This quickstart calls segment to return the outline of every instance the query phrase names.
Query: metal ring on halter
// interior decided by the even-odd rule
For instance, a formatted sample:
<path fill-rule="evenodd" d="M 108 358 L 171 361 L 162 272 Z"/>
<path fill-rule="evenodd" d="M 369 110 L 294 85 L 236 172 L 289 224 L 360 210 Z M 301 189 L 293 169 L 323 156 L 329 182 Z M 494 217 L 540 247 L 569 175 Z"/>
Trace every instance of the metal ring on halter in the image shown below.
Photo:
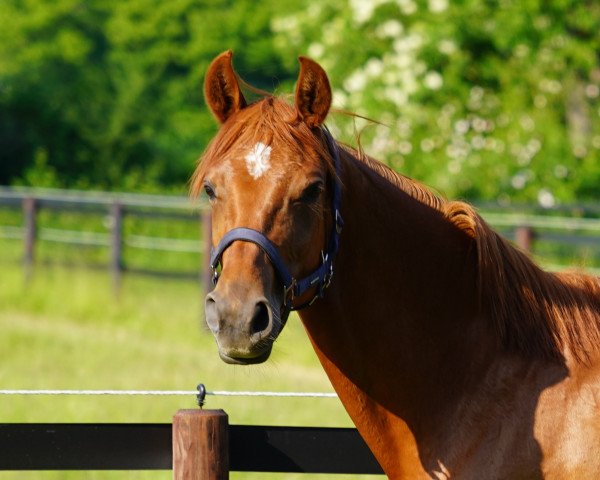
<path fill-rule="evenodd" d="M 338 209 L 336 209 L 335 212 L 335 228 L 338 235 L 341 234 L 343 226 L 343 220 L 340 213 Z"/>
<path fill-rule="evenodd" d="M 284 284 L 284 303 L 287 305 L 292 305 L 293 301 L 295 297 L 295 291 L 297 287 L 297 282 L 295 278 L 292 278 L 290 285 L 286 287 Z"/>

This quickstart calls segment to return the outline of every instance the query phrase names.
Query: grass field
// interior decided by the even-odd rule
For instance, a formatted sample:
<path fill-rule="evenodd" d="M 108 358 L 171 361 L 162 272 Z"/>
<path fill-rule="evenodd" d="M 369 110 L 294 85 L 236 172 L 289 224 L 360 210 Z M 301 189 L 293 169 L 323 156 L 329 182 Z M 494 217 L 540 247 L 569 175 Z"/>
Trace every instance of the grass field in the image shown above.
<path fill-rule="evenodd" d="M 107 267 L 110 251 L 104 247 L 72 245 L 40 241 L 36 250 L 37 264 L 32 278 L 26 283 L 19 261 L 23 250 L 22 240 L 0 238 L 0 389 L 128 389 L 193 390 L 200 381 L 210 390 L 332 391 L 298 319 L 293 315 L 276 345 L 271 359 L 267 364 L 250 367 L 226 366 L 218 357 L 213 338 L 203 326 L 202 313 L 203 293 L 195 282 L 124 275 L 119 297 L 115 297 Z M 195 408 L 195 397 L 186 398 L 176 397 L 0 397 L 0 422 L 169 422 L 179 408 Z M 314 426 L 352 426 L 338 399 L 292 399 L 208 397 L 207 408 L 221 408 L 228 412 L 231 424 L 307 425 Z M 125 248 L 126 264 L 131 267 L 196 272 L 201 262 L 200 253 L 177 253 Z M 535 242 L 536 257 L 544 264 L 600 265 L 600 252 L 594 244 L 564 245 L 548 242 Z M 124 234 L 184 238 L 197 238 L 198 224 L 130 217 L 124 223 Z M 170 479 L 170 472 L 134 472 L 20 473 L 0 472 L 0 480 L 25 479 Z M 42 211 L 38 220 L 41 228 L 107 232 L 106 216 L 67 212 Z M 0 225 L 17 228 L 22 222 L 19 210 L 0 208 Z M 231 474 L 233 479 L 303 479 L 300 475 Z M 65 262 L 83 267 L 68 269 L 58 266 Z M 83 265 L 97 265 L 101 270 L 85 269 Z M 332 476 L 338 480 L 352 476 Z"/>
<path fill-rule="evenodd" d="M 0 265 L 0 389 L 163 389 L 192 390 L 201 382 L 210 390 L 331 391 L 331 387 L 314 354 L 298 318 L 292 317 L 274 349 L 273 358 L 266 364 L 253 367 L 226 366 L 218 357 L 212 336 L 202 325 L 202 292 L 195 282 L 125 276 L 119 299 L 114 298 L 108 274 L 81 269 L 39 268 L 27 285 L 20 267 L 12 261 Z M 0 397 L 0 422 L 170 422 L 173 414 L 180 408 L 195 408 L 195 397 Z M 231 424 L 352 426 L 338 399 L 293 399 L 208 397 L 207 408 L 222 408 L 228 413 Z M 170 472 L 58 472 L 52 473 L 0 472 L 0 479 L 139 479 L 170 478 Z M 234 474 L 233 479 L 308 478 L 303 475 Z M 338 479 L 351 477 L 333 476 Z"/>

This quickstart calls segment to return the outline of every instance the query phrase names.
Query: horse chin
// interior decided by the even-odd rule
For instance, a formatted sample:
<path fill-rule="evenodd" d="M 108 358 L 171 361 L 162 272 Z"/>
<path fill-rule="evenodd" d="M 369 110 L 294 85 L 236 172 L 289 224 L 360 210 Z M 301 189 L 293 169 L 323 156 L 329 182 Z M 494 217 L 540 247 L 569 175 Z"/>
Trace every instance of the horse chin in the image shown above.
<path fill-rule="evenodd" d="M 219 352 L 219 356 L 225 363 L 237 365 L 248 365 L 264 363 L 270 356 L 272 350 L 272 346 L 270 346 L 262 351 L 257 353 L 256 355 L 239 357 L 234 356 L 230 356 L 220 351 Z"/>

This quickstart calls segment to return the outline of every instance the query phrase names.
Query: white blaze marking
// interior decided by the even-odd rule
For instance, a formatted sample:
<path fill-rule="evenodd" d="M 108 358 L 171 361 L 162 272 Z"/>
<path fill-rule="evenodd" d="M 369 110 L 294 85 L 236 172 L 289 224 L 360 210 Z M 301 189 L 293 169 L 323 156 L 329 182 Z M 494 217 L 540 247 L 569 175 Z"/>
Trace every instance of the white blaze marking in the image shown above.
<path fill-rule="evenodd" d="M 263 144 L 262 142 L 258 142 L 249 153 L 245 157 L 247 169 L 250 175 L 256 180 L 269 170 L 270 166 L 270 155 L 273 147 Z"/>

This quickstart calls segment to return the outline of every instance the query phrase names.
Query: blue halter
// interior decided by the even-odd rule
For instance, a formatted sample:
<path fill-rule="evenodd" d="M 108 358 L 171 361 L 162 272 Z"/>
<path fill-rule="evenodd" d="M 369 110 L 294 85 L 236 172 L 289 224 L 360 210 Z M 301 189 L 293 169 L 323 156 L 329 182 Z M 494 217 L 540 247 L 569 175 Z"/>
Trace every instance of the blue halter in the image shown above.
<path fill-rule="evenodd" d="M 333 159 L 336 176 L 333 183 L 332 202 L 332 209 L 334 222 L 326 250 L 321 252 L 321 264 L 317 269 L 302 279 L 295 279 L 290 273 L 278 250 L 277 246 L 262 233 L 254 229 L 242 227 L 233 228 L 225 234 L 211 253 L 210 265 L 213 272 L 213 284 L 217 283 L 219 277 L 218 268 L 224 251 L 235 241 L 251 242 L 259 246 L 267 256 L 272 264 L 284 288 L 284 308 L 282 317 L 286 318 L 291 310 L 297 310 L 311 305 L 318 298 L 323 298 L 325 289 L 330 285 L 333 274 L 333 260 L 339 248 L 339 240 L 343 225 L 343 220 L 340 212 L 341 200 L 340 172 L 341 168 L 338 147 L 328 130 L 324 127 L 323 131 L 329 151 Z M 316 288 L 316 293 L 310 301 L 298 306 L 293 305 L 294 298 L 301 296 L 311 288 Z"/>

